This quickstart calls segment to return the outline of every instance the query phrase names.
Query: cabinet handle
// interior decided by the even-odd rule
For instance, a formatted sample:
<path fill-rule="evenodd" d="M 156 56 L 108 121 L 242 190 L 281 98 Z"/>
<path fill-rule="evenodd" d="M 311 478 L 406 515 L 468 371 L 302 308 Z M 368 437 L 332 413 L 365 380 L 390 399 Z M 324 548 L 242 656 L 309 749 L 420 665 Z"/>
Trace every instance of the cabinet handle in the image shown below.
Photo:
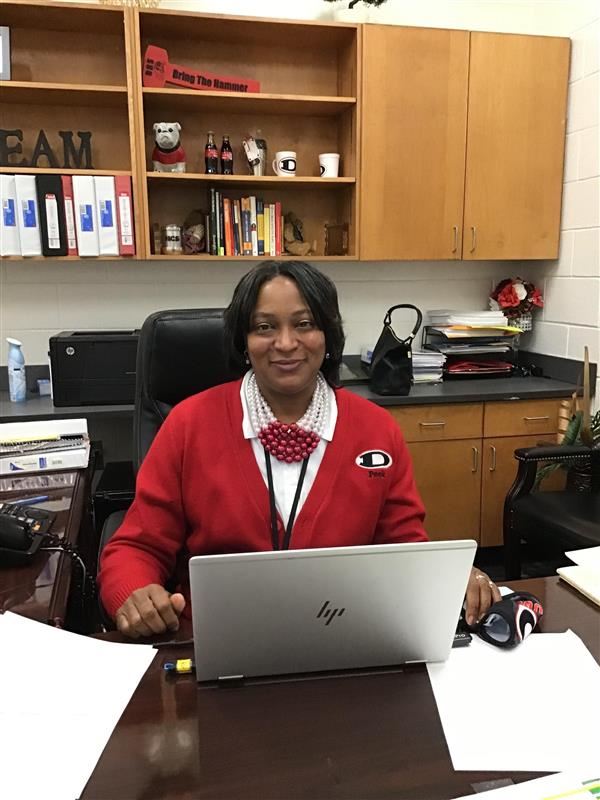
<path fill-rule="evenodd" d="M 496 460 L 497 452 L 495 446 L 491 445 L 490 447 L 491 457 L 491 464 L 488 471 L 492 472 L 496 470 Z"/>
<path fill-rule="evenodd" d="M 458 226 L 454 224 L 453 229 L 453 248 L 451 252 L 456 253 L 458 249 Z"/>
<path fill-rule="evenodd" d="M 472 253 L 475 251 L 476 247 L 476 226 L 471 226 L 471 231 L 472 239 L 470 251 Z"/>
<path fill-rule="evenodd" d="M 419 425 L 424 428 L 440 427 L 444 427 L 446 422 L 442 421 L 438 421 L 440 422 L 419 422 Z"/>
<path fill-rule="evenodd" d="M 523 417 L 524 421 L 527 422 L 538 421 L 542 421 L 549 420 L 549 416 L 547 415 L 545 416 L 527 416 Z"/>
<path fill-rule="evenodd" d="M 472 469 L 472 473 L 476 473 L 478 471 L 479 453 L 478 448 L 474 447 L 472 447 L 472 454 L 473 458 Z"/>

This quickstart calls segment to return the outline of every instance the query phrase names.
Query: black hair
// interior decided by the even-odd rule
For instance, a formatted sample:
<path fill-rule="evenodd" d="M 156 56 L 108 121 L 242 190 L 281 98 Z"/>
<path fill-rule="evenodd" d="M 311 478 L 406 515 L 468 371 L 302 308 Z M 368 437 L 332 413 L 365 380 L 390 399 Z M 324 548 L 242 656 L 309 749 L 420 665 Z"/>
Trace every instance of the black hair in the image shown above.
<path fill-rule="evenodd" d="M 326 353 L 330 356 L 323 361 L 321 372 L 331 386 L 339 386 L 339 372 L 345 339 L 338 303 L 337 290 L 332 280 L 310 264 L 299 261 L 264 261 L 244 275 L 236 286 L 230 303 L 224 313 L 225 329 L 225 347 L 230 367 L 236 372 L 245 372 L 248 368 L 245 357 L 247 337 L 252 325 L 252 318 L 260 290 L 264 284 L 279 276 L 288 277 L 296 283 L 301 294 L 306 301 L 318 328 L 324 333 Z"/>

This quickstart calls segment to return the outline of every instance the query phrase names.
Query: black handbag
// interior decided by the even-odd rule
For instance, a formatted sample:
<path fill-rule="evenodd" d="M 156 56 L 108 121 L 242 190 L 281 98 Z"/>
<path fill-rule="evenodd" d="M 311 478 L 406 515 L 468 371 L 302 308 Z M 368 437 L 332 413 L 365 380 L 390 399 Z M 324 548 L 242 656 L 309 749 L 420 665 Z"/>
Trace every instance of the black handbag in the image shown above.
<path fill-rule="evenodd" d="M 422 320 L 422 313 L 416 306 L 409 304 L 400 304 L 392 307 L 386 313 L 384 320 L 384 326 L 373 352 L 370 370 L 371 379 L 370 386 L 373 392 L 382 395 L 398 395 L 403 396 L 409 394 L 413 376 L 412 357 L 411 345 L 421 326 Z M 398 338 L 391 325 L 391 315 L 394 310 L 404 308 L 415 310 L 417 317 L 417 321 L 410 335 L 405 339 Z"/>

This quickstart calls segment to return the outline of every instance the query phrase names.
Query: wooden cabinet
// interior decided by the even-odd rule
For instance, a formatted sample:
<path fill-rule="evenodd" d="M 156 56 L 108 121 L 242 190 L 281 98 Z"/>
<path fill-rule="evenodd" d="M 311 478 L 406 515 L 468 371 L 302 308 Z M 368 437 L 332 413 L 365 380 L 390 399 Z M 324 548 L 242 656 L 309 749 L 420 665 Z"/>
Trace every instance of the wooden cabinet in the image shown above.
<path fill-rule="evenodd" d="M 22 132 L 21 152 L 8 155 L 9 165 L 0 166 L 0 174 L 45 174 L 123 175 L 131 177 L 135 212 L 139 206 L 136 166 L 137 159 L 130 32 L 130 13 L 122 8 L 80 4 L 10 2 L 3 0 L 0 7 L 0 24 L 10 26 L 12 79 L 2 82 L 2 129 Z M 48 157 L 42 154 L 36 167 L 29 167 L 40 129 L 44 131 L 51 149 L 62 165 L 63 143 L 58 131 L 74 131 L 74 148 L 78 148 L 77 131 L 91 131 L 92 168 L 68 168 L 52 166 Z M 11 146 L 17 144 L 17 136 L 8 140 Z M 139 215 L 134 220 L 139 228 Z"/>
<path fill-rule="evenodd" d="M 558 257 L 570 42 L 562 38 L 483 33 L 471 33 L 467 151 L 466 166 L 463 259 L 542 259 Z"/>
<path fill-rule="evenodd" d="M 364 33 L 362 180 L 361 185 L 361 259 L 530 259 L 557 258 L 558 250 L 570 41 L 562 38 L 435 30 L 368 25 Z"/>
<path fill-rule="evenodd" d="M 427 512 L 426 527 L 430 538 L 438 540 L 472 538 L 480 542 L 481 439 L 472 439 L 407 443 L 411 454 L 416 482 Z"/>
<path fill-rule="evenodd" d="M 431 539 L 473 538 L 483 546 L 502 545 L 503 501 L 516 475 L 517 465 L 513 454 L 517 448 L 555 442 L 560 399 L 540 399 L 534 400 L 391 407 L 387 409 L 401 427 L 412 457 L 416 483 L 426 508 L 426 528 Z M 564 480 L 559 472 L 544 484 L 544 489 L 559 488 Z"/>
<path fill-rule="evenodd" d="M 268 203 L 281 202 L 282 213 L 292 212 L 303 221 L 304 240 L 317 245 L 313 257 L 325 258 L 325 223 L 348 223 L 348 256 L 329 256 L 333 260 L 358 258 L 356 185 L 358 178 L 358 113 L 360 28 L 356 26 L 219 16 L 151 9 L 134 12 L 134 47 L 138 61 L 137 84 L 141 190 L 143 202 L 143 243 L 147 259 L 165 259 L 151 249 L 151 225 L 181 224 L 193 209 L 210 210 L 209 186 L 231 199 L 254 195 Z M 260 94 L 174 88 L 149 88 L 142 85 L 141 59 L 148 44 L 155 44 L 167 50 L 170 60 L 193 69 L 207 69 L 216 74 L 246 77 L 260 81 Z M 178 121 L 182 127 L 182 143 L 186 151 L 187 173 L 156 173 L 152 169 L 153 123 L 162 120 Z M 224 134 L 229 135 L 234 152 L 234 175 L 205 174 L 204 149 L 208 130 L 214 131 L 218 147 Z M 242 138 L 259 130 L 268 143 L 267 168 L 264 177 L 251 174 L 242 146 Z M 290 150 L 297 152 L 296 177 L 275 176 L 271 163 L 277 151 Z M 320 178 L 319 153 L 336 152 L 342 155 L 339 178 Z M 195 255 L 169 256 L 169 260 L 213 260 L 224 257 L 202 253 Z M 252 261 L 253 256 L 229 256 L 225 258 Z"/>
<path fill-rule="evenodd" d="M 363 34 L 362 144 L 360 250 L 362 259 L 456 259 L 461 255 L 469 48 L 469 32 L 390 26 L 366 25 Z"/>

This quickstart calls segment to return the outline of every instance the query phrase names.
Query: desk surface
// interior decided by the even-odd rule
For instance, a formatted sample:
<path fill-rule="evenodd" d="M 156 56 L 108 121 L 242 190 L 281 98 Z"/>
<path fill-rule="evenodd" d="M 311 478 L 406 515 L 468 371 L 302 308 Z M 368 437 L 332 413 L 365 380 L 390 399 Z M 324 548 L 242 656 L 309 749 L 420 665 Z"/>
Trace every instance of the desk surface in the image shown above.
<path fill-rule="evenodd" d="M 162 670 L 163 661 L 191 654 L 190 646 L 163 648 L 141 683 L 114 732 L 82 796 L 84 800 L 263 800 L 442 800 L 473 792 L 472 783 L 512 776 L 506 773 L 454 772 L 427 674 L 423 666 L 358 674 L 255 682 L 239 688 L 199 688 L 193 676 L 166 678 Z M 564 631 L 570 626 L 584 641 L 600 663 L 600 609 L 556 577 L 512 583 L 537 595 L 544 605 L 543 631 Z M 465 711 L 492 717 L 496 713 L 521 713 L 521 709 L 503 706 L 501 702 L 487 710 L 484 698 L 465 699 Z M 513 777 L 516 782 L 537 776 L 520 772 Z M 189 636 L 189 628 L 181 628 L 180 637 Z M 120 639 L 115 632 L 109 638 Z"/>
<path fill-rule="evenodd" d="M 0 566 L 0 608 L 4 611 L 8 610 L 42 622 L 48 622 L 60 627 L 64 625 L 72 572 L 72 560 L 60 552 L 38 552 L 28 563 L 16 566 Z M 75 544 L 78 539 L 85 498 L 85 483 L 84 470 L 2 476 L 0 480 L 0 492 L 3 501 L 10 502 L 15 499 L 48 494 L 49 502 L 37 504 L 38 508 L 57 511 L 57 515 L 50 532 L 61 537 L 63 541 Z"/>

